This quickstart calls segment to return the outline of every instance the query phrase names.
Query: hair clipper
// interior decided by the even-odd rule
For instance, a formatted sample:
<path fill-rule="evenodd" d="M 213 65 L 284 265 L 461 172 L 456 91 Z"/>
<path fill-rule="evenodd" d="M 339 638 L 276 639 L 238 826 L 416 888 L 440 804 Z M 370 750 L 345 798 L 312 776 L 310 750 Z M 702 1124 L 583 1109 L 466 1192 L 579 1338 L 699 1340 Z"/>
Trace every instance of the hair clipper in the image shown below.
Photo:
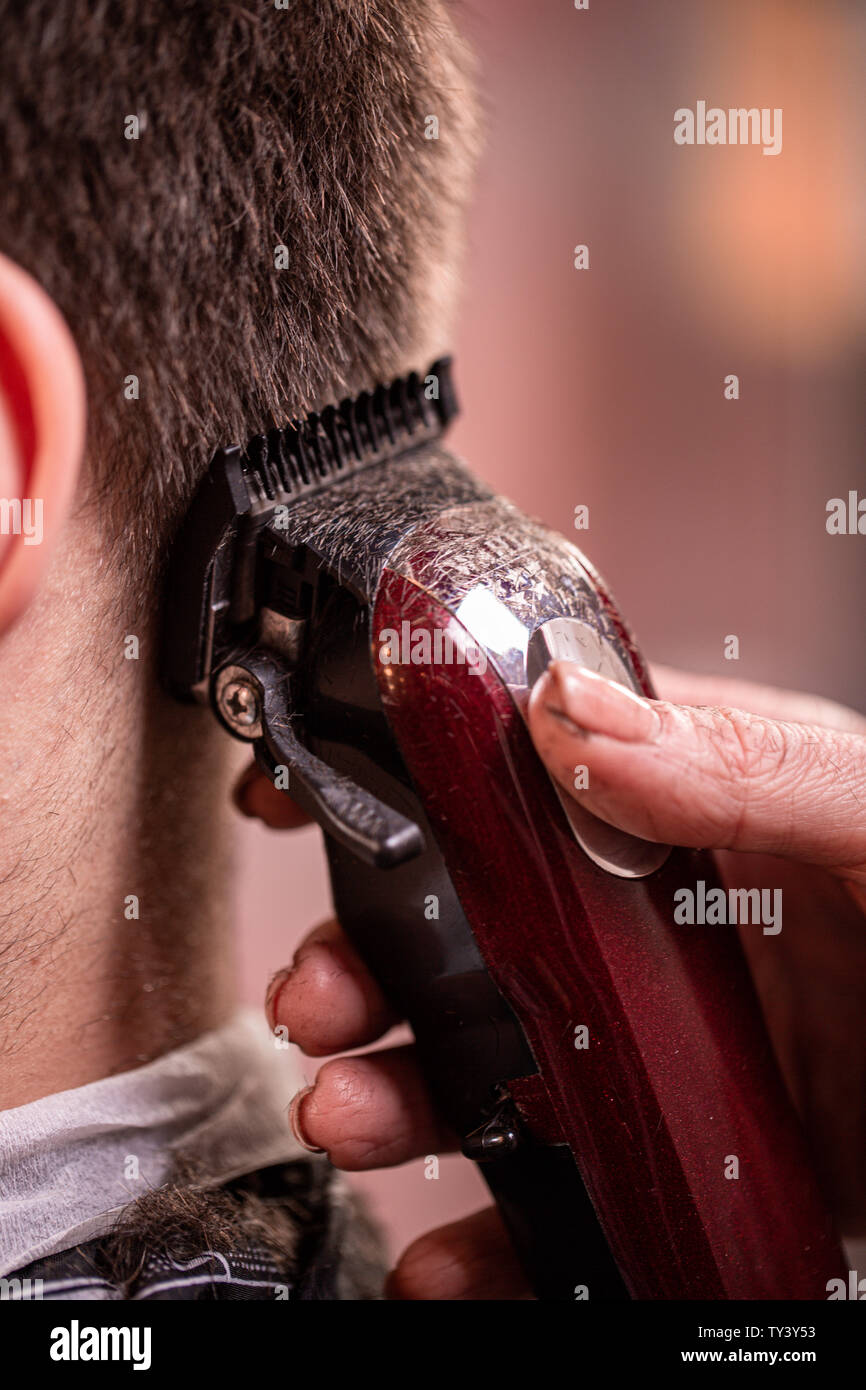
<path fill-rule="evenodd" d="M 489 1184 L 536 1295 L 545 1299 L 820 1299 L 846 1266 L 769 1042 L 735 930 L 675 925 L 674 892 L 717 880 L 711 855 L 639 840 L 596 819 L 557 789 L 534 751 L 524 717 L 529 690 L 552 658 L 565 657 L 652 696 L 647 670 L 602 581 L 574 546 L 487 489 L 442 447 L 441 435 L 456 409 L 447 359 L 413 375 L 216 454 L 175 544 L 167 599 L 163 670 L 167 687 L 180 699 L 207 702 L 230 733 L 251 743 L 258 763 L 323 828 L 337 917 L 393 1003 L 410 1022 L 435 1101 Z M 738 1159 L 739 1178 L 727 1176 L 731 1155 Z"/>

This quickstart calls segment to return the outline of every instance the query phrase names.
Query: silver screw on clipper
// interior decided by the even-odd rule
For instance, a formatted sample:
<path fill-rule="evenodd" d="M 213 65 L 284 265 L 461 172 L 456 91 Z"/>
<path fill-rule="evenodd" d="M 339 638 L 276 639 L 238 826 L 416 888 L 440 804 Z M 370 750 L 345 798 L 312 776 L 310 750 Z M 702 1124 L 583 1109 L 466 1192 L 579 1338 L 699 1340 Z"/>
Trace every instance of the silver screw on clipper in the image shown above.
<path fill-rule="evenodd" d="M 221 717 L 233 732 L 244 738 L 253 739 L 261 736 L 261 697 L 258 682 L 241 666 L 228 666 L 218 674 L 216 689 L 216 704 Z"/>

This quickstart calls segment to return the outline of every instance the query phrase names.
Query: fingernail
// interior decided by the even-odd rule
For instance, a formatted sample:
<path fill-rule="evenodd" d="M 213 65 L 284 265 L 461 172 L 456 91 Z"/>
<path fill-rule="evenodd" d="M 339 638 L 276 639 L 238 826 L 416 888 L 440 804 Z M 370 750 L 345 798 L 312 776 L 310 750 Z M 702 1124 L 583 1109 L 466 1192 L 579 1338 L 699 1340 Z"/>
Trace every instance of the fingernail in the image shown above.
<path fill-rule="evenodd" d="M 560 723 L 565 727 L 569 734 L 576 735 L 586 738 L 591 738 L 592 735 L 591 730 L 578 724 L 567 715 L 563 710 L 552 704 L 547 703 L 545 706 L 546 711 Z"/>
<path fill-rule="evenodd" d="M 553 716 L 572 725 L 571 733 L 598 733 L 631 742 L 650 741 L 661 732 L 661 720 L 653 703 L 617 683 L 569 662 L 553 662 L 548 669 L 551 683 L 546 706 Z"/>
<path fill-rule="evenodd" d="M 279 994 L 293 972 L 294 967 L 290 966 L 279 970 L 272 978 L 267 988 L 265 1002 L 265 1011 L 268 1023 L 272 1031 L 276 1025 L 276 1017 Z"/>
<path fill-rule="evenodd" d="M 315 1145 L 310 1142 L 303 1130 L 300 1112 L 303 1102 L 315 1089 L 314 1085 L 309 1085 L 298 1092 L 293 1099 L 289 1108 L 289 1122 L 292 1133 L 299 1144 L 307 1151 L 314 1154 L 324 1154 L 326 1150 Z"/>

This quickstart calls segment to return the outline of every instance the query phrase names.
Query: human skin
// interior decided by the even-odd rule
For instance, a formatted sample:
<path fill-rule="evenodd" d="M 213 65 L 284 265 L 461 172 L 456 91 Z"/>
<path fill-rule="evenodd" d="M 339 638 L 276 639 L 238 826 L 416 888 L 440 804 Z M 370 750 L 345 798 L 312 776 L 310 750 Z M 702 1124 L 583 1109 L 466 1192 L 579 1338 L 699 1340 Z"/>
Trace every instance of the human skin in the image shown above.
<path fill-rule="evenodd" d="M 161 692 L 157 683 L 158 611 L 142 615 L 126 584 L 124 544 L 110 546 L 103 528 L 103 508 L 86 504 L 78 480 L 85 454 L 85 383 L 76 343 L 55 306 L 36 281 L 0 255 L 0 498 L 38 498 L 44 505 L 44 535 L 36 545 L 17 532 L 0 538 L 0 1112 L 138 1066 L 226 1021 L 233 1008 L 230 793 L 239 759 L 207 710 L 182 707 Z M 140 641 L 139 659 L 125 659 L 129 634 Z M 134 896 L 139 915 L 126 910 Z"/>
<path fill-rule="evenodd" d="M 76 486 L 84 448 L 85 390 L 75 344 L 56 309 L 35 281 L 0 255 L 0 496 L 44 499 L 44 542 L 30 546 L 21 534 L 4 537 L 0 561 L 0 1035 L 0 1111 L 133 1068 L 220 1025 L 235 1005 L 230 917 L 232 836 L 227 811 L 237 752 L 205 709 L 181 707 L 160 693 L 155 676 L 158 635 L 155 615 L 138 617 L 123 584 L 124 554 L 106 543 L 98 508 L 84 505 Z M 558 665 L 534 692 L 530 722 L 537 747 L 555 775 L 570 782 L 576 762 L 591 768 L 586 805 L 625 828 L 670 842 L 738 850 L 729 874 L 737 886 L 789 887 L 780 936 L 743 935 L 776 1048 L 846 1235 L 864 1231 L 866 943 L 862 916 L 866 886 L 866 720 L 809 698 L 661 672 L 660 723 L 625 696 L 625 721 L 616 731 L 600 679 L 587 683 Z M 328 1062 L 297 1106 L 297 1123 L 342 1168 L 371 1168 L 454 1146 L 437 1124 L 410 1049 Z M 332 927 L 301 945 L 294 974 L 270 992 L 272 1013 L 309 1054 L 323 1056 L 374 1042 L 392 1022 L 380 992 Z M 522 1289 L 494 1213 L 482 1214 L 415 1242 L 392 1275 L 390 1291 L 402 1298 L 512 1297 Z M 264 782 L 247 778 L 243 795 L 247 808 L 274 824 L 299 823 L 294 807 Z M 129 633 L 140 637 L 141 660 L 124 657 Z M 131 894 L 141 903 L 139 918 L 124 912 Z"/>
<path fill-rule="evenodd" d="M 785 926 L 777 936 L 744 926 L 740 934 L 777 1055 L 843 1234 L 856 1237 L 866 1225 L 866 718 L 826 700 L 748 684 L 654 668 L 661 701 L 642 700 L 568 663 L 558 661 L 535 687 L 530 706 L 530 727 L 536 750 L 565 791 L 618 827 L 657 841 L 717 849 L 722 876 L 730 886 L 782 888 Z M 458 1139 L 439 1123 L 410 1045 L 327 1061 L 294 1106 L 293 1124 L 307 1142 L 326 1151 L 337 1167 L 355 1171 L 397 1165 L 432 1152 L 455 1151 Z M 284 1025 L 304 1052 L 315 1058 L 370 1045 L 399 1021 L 337 924 L 329 921 L 305 937 L 290 968 L 273 979 L 265 1003 L 271 1025 Z M 530 1296 L 495 1209 L 488 1209 L 423 1236 L 408 1248 L 389 1277 L 387 1293 L 395 1299 L 518 1299 Z M 276 828 L 301 824 L 304 817 L 252 770 L 243 778 L 236 797 L 242 810 Z M 572 769 L 578 762 L 589 767 L 589 789 L 574 793 Z"/>

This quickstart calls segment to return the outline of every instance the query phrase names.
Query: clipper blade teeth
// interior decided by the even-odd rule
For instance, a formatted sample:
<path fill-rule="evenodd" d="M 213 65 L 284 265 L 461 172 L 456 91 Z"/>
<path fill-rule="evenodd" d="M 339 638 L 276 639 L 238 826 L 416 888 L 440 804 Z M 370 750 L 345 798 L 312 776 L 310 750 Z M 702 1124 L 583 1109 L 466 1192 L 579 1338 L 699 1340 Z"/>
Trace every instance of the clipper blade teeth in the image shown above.
<path fill-rule="evenodd" d="M 241 458 L 243 472 L 262 500 L 274 501 L 303 494 L 439 437 L 457 412 L 449 357 L 434 362 L 423 379 L 415 372 L 331 406 L 249 440 Z"/>

